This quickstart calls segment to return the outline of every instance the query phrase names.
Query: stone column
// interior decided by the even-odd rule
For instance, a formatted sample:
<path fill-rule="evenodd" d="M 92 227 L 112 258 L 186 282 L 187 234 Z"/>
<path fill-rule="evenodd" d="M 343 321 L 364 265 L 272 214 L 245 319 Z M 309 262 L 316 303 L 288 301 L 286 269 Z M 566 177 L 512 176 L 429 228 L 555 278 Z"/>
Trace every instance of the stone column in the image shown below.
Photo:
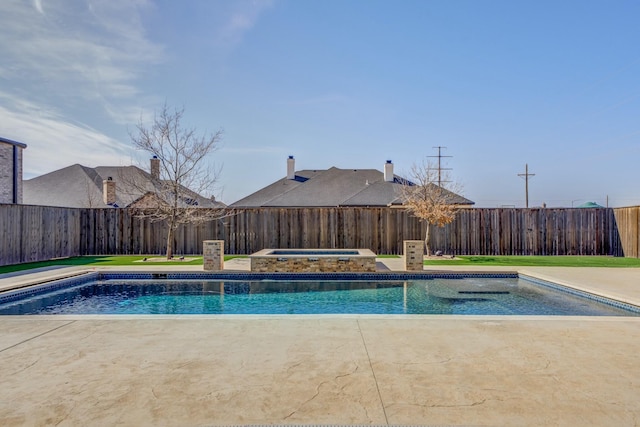
<path fill-rule="evenodd" d="M 223 270 L 224 266 L 224 240 L 204 240 L 203 243 L 203 267 L 205 271 L 219 271 Z"/>
<path fill-rule="evenodd" d="M 424 247 L 424 242 L 420 240 L 404 240 L 404 256 L 405 270 L 410 271 L 423 271 Z"/>

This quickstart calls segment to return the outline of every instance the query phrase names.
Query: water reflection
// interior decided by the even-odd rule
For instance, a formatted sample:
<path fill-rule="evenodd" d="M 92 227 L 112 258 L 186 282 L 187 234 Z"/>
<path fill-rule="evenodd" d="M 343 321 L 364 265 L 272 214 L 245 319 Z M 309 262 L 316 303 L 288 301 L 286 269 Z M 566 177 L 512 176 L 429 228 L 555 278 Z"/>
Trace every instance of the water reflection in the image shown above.
<path fill-rule="evenodd" d="M 35 296 L 0 306 L 0 314 L 288 314 L 354 313 L 359 314 L 496 314 L 500 315 L 521 314 L 572 315 L 638 315 L 516 279 L 433 279 L 429 280 L 385 281 L 346 281 L 334 280 L 312 281 L 210 281 L 182 280 L 100 281 Z"/>

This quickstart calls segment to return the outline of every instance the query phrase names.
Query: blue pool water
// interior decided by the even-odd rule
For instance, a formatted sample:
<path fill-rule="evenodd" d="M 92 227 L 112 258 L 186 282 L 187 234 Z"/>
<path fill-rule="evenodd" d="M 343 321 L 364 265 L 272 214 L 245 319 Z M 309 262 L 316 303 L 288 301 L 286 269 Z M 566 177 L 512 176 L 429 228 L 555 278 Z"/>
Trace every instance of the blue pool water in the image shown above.
<path fill-rule="evenodd" d="M 451 279 L 389 280 L 321 280 L 307 281 L 285 280 L 171 280 L 95 280 L 37 295 L 32 295 L 0 305 L 0 314 L 8 315 L 17 314 L 327 314 L 433 314 L 484 315 L 573 315 L 596 316 L 636 316 L 640 314 L 547 287 L 519 278 L 459 278 Z"/>
<path fill-rule="evenodd" d="M 273 250 L 267 255 L 300 255 L 304 256 L 315 255 L 331 255 L 335 256 L 346 255 L 357 255 L 360 253 L 356 250 Z"/>

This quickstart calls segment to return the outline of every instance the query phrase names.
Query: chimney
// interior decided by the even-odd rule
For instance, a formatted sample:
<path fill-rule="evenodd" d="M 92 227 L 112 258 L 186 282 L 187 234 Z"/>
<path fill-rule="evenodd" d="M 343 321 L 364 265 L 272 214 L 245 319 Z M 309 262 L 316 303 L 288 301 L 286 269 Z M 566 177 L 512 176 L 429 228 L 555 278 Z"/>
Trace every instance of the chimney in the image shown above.
<path fill-rule="evenodd" d="M 116 200 L 116 185 L 115 181 L 113 181 L 112 177 L 109 177 L 105 180 L 103 180 L 103 200 L 105 204 L 110 205 L 115 204 Z"/>
<path fill-rule="evenodd" d="M 384 181 L 387 182 L 393 182 L 394 180 L 393 164 L 391 160 L 387 160 L 384 166 Z"/>
<path fill-rule="evenodd" d="M 150 172 L 152 179 L 156 179 L 156 180 L 160 178 L 160 161 L 157 156 L 154 155 L 152 159 L 150 161 Z"/>
<path fill-rule="evenodd" d="M 287 179 L 292 180 L 296 179 L 295 178 L 295 160 L 293 156 L 289 156 L 287 160 Z"/>

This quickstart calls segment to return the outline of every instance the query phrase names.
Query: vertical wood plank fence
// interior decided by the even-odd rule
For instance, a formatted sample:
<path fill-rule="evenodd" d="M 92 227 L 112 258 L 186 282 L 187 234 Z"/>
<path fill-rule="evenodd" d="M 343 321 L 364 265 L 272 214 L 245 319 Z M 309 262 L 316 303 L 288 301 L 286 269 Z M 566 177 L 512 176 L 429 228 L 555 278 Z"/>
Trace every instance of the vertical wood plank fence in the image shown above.
<path fill-rule="evenodd" d="M 0 205 L 0 265 L 6 265 L 64 257 L 78 256 L 82 254 L 80 240 L 83 233 L 80 224 L 81 210 L 38 206 L 10 205 Z"/>
<path fill-rule="evenodd" d="M 614 214 L 622 247 L 622 252 L 623 256 L 628 257 L 640 258 L 640 207 L 629 207 L 625 208 L 618 208 L 614 209 Z"/>
<path fill-rule="evenodd" d="M 432 227 L 431 247 L 446 254 L 471 255 L 602 255 L 640 257 L 640 207 L 609 209 L 552 209 L 548 208 L 518 209 L 466 209 L 460 212 L 454 222 L 442 228 Z M 241 211 L 237 215 L 199 225 L 183 226 L 177 230 L 174 244 L 176 254 L 201 254 L 203 240 L 225 240 L 225 254 L 249 254 L 264 248 L 368 248 L 379 254 L 401 254 L 403 240 L 423 240 L 426 225 L 399 208 L 261 208 Z M 18 205 L 0 205 L 0 265 L 4 265 L 82 255 L 139 254 L 164 254 L 166 246 L 166 227 L 164 223 L 134 217 L 125 209 L 79 209 Z"/>

